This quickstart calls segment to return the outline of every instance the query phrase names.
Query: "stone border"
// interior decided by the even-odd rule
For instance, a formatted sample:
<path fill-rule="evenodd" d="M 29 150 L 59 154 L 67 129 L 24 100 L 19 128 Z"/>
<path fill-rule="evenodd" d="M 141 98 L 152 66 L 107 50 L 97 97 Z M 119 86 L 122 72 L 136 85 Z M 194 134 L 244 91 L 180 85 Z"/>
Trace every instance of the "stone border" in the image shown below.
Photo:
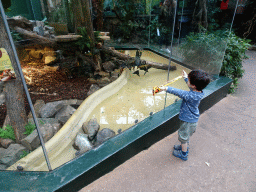
<path fill-rule="evenodd" d="M 51 164 L 52 170 L 60 166 L 63 164 L 56 164 L 58 161 L 57 157 L 65 150 L 72 147 L 74 140 L 78 132 L 81 131 L 82 125 L 85 121 L 86 122 L 89 115 L 94 109 L 94 108 L 104 100 L 111 96 L 117 92 L 127 83 L 127 79 L 129 72 L 128 70 L 124 70 L 121 76 L 113 82 L 97 91 L 85 99 L 83 102 L 61 129 L 45 144 L 46 150 L 48 153 L 49 160 Z M 25 171 L 48 171 L 44 155 L 41 146 L 8 168 L 7 170 L 17 170 L 18 165 L 23 167 Z M 40 164 L 40 166 L 34 166 L 34 164 Z M 73 157 L 69 160 L 71 160 L 75 157 Z"/>

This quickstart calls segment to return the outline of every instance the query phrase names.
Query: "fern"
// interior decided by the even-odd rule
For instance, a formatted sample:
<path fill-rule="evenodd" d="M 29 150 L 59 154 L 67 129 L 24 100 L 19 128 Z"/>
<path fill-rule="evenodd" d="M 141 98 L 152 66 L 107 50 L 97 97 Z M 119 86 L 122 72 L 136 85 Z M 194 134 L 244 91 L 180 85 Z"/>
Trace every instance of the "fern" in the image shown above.
<path fill-rule="evenodd" d="M 36 127 L 34 123 L 33 125 L 30 121 L 25 127 L 26 131 L 22 134 L 29 135 L 34 131 Z"/>
<path fill-rule="evenodd" d="M 14 142 L 16 138 L 15 137 L 14 128 L 13 130 L 12 126 L 8 125 L 4 128 L 6 129 L 0 128 L 0 138 L 7 139 L 12 139 Z"/>

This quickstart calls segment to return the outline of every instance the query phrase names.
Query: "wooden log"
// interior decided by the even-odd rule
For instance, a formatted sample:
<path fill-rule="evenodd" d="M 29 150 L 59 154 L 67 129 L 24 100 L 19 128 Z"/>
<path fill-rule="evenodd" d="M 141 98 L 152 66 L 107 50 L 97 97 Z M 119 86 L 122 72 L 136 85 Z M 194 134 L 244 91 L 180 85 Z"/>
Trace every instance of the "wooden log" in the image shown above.
<path fill-rule="evenodd" d="M 15 31 L 16 31 L 23 36 L 29 39 L 33 39 L 34 42 L 40 44 L 48 45 L 52 45 L 55 44 L 55 40 L 52 40 L 48 38 L 41 36 L 26 30 L 19 27 L 14 27 Z"/>
<path fill-rule="evenodd" d="M 135 58 L 120 52 L 112 49 L 112 48 L 104 46 L 103 47 L 102 45 L 101 50 L 104 54 L 111 55 L 112 57 L 116 57 L 117 59 L 114 59 L 119 63 L 123 63 L 119 61 L 118 60 L 124 60 L 128 62 L 130 64 L 135 61 Z M 160 63 L 154 62 L 149 61 L 141 60 L 141 62 L 150 67 L 158 69 L 167 70 L 168 70 L 168 65 Z M 176 70 L 176 66 L 170 66 L 170 71 Z"/>

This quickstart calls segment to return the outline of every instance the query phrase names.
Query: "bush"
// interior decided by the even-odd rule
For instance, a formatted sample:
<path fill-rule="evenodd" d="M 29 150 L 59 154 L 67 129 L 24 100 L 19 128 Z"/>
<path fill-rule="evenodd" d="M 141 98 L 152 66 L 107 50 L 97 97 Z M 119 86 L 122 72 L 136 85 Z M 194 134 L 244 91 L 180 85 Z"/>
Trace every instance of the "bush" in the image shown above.
<path fill-rule="evenodd" d="M 230 78 L 234 81 L 233 82 L 229 91 L 230 93 L 234 93 L 236 88 L 237 88 L 238 83 L 238 79 L 243 77 L 244 71 L 242 68 L 242 59 L 247 58 L 245 51 L 249 49 L 250 43 L 249 45 L 250 40 L 243 39 L 237 36 L 233 33 L 231 33 L 227 41 L 227 49 L 226 49 L 224 58 L 221 70 L 220 75 L 225 76 Z"/>

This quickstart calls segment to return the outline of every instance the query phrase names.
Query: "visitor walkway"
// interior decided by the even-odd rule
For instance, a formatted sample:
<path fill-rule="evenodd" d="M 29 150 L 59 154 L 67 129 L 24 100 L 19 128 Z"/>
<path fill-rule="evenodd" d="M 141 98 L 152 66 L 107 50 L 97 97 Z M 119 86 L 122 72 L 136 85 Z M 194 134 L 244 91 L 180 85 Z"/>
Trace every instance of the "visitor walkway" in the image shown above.
<path fill-rule="evenodd" d="M 84 188 L 79 192 L 97 192 L 101 191 L 108 192 L 173 192 L 177 191 L 182 192 L 211 192 L 231 192 L 251 192 L 256 191 L 256 103 L 256 51 L 248 51 L 247 54 L 250 58 L 243 62 L 245 72 L 244 76 L 240 81 L 239 87 L 235 94 L 229 95 L 201 115 L 196 133 L 192 137 L 190 142 L 189 159 L 185 162 L 173 156 L 172 157 L 173 145 L 177 143 L 177 132 L 167 137 L 153 145 L 147 150 L 141 152 L 124 163 L 111 172 L 105 175 Z"/>

